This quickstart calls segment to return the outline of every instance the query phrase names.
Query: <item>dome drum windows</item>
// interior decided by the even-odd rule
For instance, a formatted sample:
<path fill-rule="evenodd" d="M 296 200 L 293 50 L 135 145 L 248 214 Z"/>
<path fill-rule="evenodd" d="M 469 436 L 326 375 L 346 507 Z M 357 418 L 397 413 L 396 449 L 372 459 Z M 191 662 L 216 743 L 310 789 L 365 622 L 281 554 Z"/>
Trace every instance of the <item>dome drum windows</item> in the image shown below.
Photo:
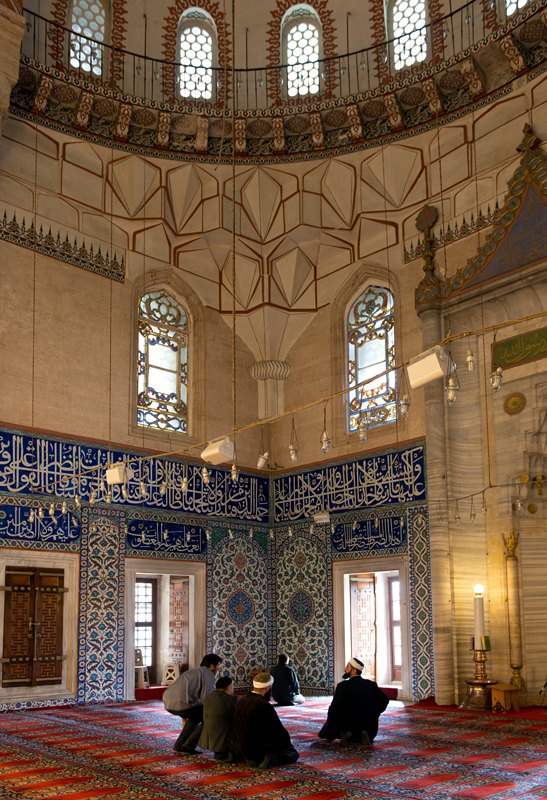
<path fill-rule="evenodd" d="M 352 305 L 348 317 L 347 331 L 348 353 L 348 397 L 349 431 L 356 431 L 361 417 L 366 418 L 366 424 L 373 427 L 396 419 L 396 371 L 390 368 L 395 366 L 394 313 L 393 294 L 388 288 L 379 286 L 369 286 Z M 372 379 L 362 387 L 351 389 L 366 379 Z"/>
<path fill-rule="evenodd" d="M 396 71 L 411 67 L 426 60 L 428 52 L 428 39 L 426 23 L 426 11 L 425 0 L 395 0 L 391 8 L 391 34 L 393 38 L 392 49 L 393 64 Z"/>
<path fill-rule="evenodd" d="M 213 20 L 206 12 L 196 9 L 190 9 L 182 15 L 179 26 L 178 79 L 178 93 L 181 98 L 209 100 L 213 98 L 214 87 L 213 76 L 213 64 L 216 60 L 216 29 Z"/>
<path fill-rule="evenodd" d="M 294 98 L 319 94 L 320 88 L 320 49 L 321 29 L 319 20 L 312 10 L 304 6 L 296 6 L 286 15 L 282 27 L 283 48 L 282 48 L 286 79 L 286 92 L 289 98 Z"/>
<path fill-rule="evenodd" d="M 188 413 L 188 345 L 189 337 L 186 313 L 178 303 L 164 291 L 155 291 L 143 295 L 140 299 L 138 313 L 137 425 L 137 426 L 183 433 L 187 433 Z"/>
<path fill-rule="evenodd" d="M 84 73 L 93 78 L 98 78 L 102 76 L 104 63 L 104 46 L 106 31 L 106 13 L 104 5 L 98 0 L 74 0 L 72 7 L 70 43 L 70 66 L 74 69 Z"/>

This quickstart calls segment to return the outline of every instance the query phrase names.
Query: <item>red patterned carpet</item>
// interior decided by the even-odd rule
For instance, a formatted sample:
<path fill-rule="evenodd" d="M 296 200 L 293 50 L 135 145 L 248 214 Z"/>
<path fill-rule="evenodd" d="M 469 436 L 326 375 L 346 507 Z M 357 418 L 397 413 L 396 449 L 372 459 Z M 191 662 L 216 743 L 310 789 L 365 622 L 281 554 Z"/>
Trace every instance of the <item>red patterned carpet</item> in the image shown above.
<path fill-rule="evenodd" d="M 301 755 L 297 765 L 262 771 L 213 762 L 211 753 L 190 757 L 173 754 L 172 745 L 181 726 L 177 719 L 167 714 L 159 702 L 102 705 L 3 713 L 0 717 L 0 797 L 66 800 L 113 798 L 117 800 L 236 800 L 243 797 L 252 800 L 390 800 L 443 800 L 450 797 L 460 800 L 508 799 L 547 800 L 547 711 L 536 720 L 418 708 L 390 709 L 382 716 L 379 735 L 371 747 L 330 745 L 315 738 L 329 702 L 315 699 L 302 708 L 289 707 L 277 709 Z"/>

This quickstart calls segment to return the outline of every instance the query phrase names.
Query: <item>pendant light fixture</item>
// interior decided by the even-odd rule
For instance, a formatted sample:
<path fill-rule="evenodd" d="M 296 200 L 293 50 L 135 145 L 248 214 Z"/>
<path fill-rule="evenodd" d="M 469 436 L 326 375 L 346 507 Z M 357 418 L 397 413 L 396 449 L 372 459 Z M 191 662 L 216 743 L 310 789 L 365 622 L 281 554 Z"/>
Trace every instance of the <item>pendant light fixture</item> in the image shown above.
<path fill-rule="evenodd" d="M 498 366 L 496 369 L 491 372 L 490 376 L 490 380 L 493 391 L 497 393 L 501 385 L 504 374 L 502 368 Z"/>
<path fill-rule="evenodd" d="M 450 351 L 449 352 L 449 366 L 445 384 L 445 388 L 448 406 L 452 406 L 456 399 L 460 386 L 456 370 L 456 365 L 452 358 Z"/>
<path fill-rule="evenodd" d="M 294 418 L 293 416 L 292 421 L 291 434 L 291 438 L 288 450 L 290 455 L 291 461 L 294 465 L 298 459 L 299 445 L 298 438 L 296 432 Z"/>
<path fill-rule="evenodd" d="M 324 422 L 323 431 L 321 435 L 320 440 L 321 448 L 323 455 L 327 454 L 331 441 L 331 440 L 326 429 L 326 416 L 328 401 L 324 405 Z"/>
<path fill-rule="evenodd" d="M 181 484 L 181 492 L 186 493 L 188 489 L 188 466 L 186 462 L 184 468 L 184 473 L 183 478 Z"/>
<path fill-rule="evenodd" d="M 207 485 L 209 484 L 211 472 L 212 471 L 208 470 L 206 466 L 204 466 L 201 471 L 202 479 L 204 484 Z"/>
<path fill-rule="evenodd" d="M 231 471 L 231 478 L 233 483 L 237 483 L 239 479 L 239 471 L 236 464 L 235 459 L 232 464 Z"/>
<path fill-rule="evenodd" d="M 363 444 L 367 438 L 369 425 L 364 421 L 362 417 L 360 417 L 358 423 L 357 427 L 359 440 Z"/>
<path fill-rule="evenodd" d="M 405 367 L 402 367 L 401 374 L 400 388 L 398 392 L 399 400 L 399 409 L 403 419 L 407 417 L 411 402 L 408 385 Z"/>

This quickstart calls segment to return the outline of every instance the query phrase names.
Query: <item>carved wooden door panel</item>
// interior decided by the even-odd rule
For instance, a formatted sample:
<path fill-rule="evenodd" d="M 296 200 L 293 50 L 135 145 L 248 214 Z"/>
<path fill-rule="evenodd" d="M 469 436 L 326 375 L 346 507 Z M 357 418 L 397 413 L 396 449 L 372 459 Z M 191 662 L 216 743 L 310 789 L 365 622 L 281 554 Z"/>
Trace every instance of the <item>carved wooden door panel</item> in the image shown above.
<path fill-rule="evenodd" d="M 354 575 L 350 577 L 351 619 L 351 631 L 352 653 L 363 659 L 364 663 L 363 676 L 374 679 L 376 675 L 376 615 L 375 592 L 375 581 L 373 573 L 363 575 Z"/>
<path fill-rule="evenodd" d="M 50 685 L 60 684 L 62 680 L 63 642 L 63 619 L 64 573 L 57 569 L 17 567 L 7 566 L 5 581 L 4 646 L 2 664 L 2 687 Z"/>

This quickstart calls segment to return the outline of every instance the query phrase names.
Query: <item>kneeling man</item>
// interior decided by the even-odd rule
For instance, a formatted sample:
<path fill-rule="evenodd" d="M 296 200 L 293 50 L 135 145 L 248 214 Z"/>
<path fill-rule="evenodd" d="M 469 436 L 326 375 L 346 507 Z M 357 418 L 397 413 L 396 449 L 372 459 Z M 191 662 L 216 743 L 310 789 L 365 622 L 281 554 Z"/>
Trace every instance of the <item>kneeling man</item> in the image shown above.
<path fill-rule="evenodd" d="M 343 676 L 344 680 L 337 685 L 333 699 L 328 712 L 328 717 L 319 734 L 319 738 L 323 738 L 329 741 L 339 738 L 342 746 L 352 742 L 358 742 L 367 746 L 373 741 L 378 731 L 378 721 L 381 714 L 386 708 L 389 702 L 389 698 L 378 686 L 376 682 L 361 678 L 362 671 L 364 664 L 359 658 L 353 656 L 346 666 Z"/>
<path fill-rule="evenodd" d="M 289 734 L 280 721 L 274 708 L 269 703 L 270 688 L 273 683 L 273 679 L 268 673 L 259 673 L 253 681 L 253 690 L 237 702 L 235 714 L 236 732 L 240 748 L 248 767 L 258 767 L 264 769 L 268 767 L 295 763 L 299 755 L 292 745 Z"/>

